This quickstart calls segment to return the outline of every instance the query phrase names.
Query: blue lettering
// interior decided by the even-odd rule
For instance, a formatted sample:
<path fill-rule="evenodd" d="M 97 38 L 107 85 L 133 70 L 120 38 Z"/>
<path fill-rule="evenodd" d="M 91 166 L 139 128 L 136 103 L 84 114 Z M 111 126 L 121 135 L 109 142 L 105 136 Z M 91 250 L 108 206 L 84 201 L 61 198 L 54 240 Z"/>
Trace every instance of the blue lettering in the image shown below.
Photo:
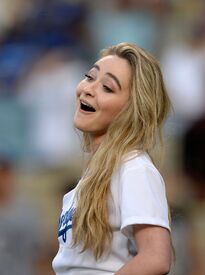
<path fill-rule="evenodd" d="M 58 237 L 61 237 L 62 236 L 63 241 L 66 242 L 67 236 L 67 231 L 72 228 L 72 220 L 75 210 L 75 208 L 71 206 L 71 208 L 62 215 L 61 216 L 59 220 L 59 226 Z"/>

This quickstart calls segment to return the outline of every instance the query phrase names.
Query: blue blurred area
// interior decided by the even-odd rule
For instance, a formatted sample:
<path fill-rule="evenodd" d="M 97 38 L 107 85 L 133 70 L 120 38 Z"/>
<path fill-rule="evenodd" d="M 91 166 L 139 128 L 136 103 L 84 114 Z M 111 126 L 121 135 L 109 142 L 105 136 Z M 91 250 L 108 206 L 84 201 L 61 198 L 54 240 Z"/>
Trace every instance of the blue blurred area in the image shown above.
<path fill-rule="evenodd" d="M 1 99 L 0 104 L 0 123 L 1 127 L 0 136 L 0 148 L 1 156 L 7 156 L 14 161 L 19 159 L 25 154 L 25 150 L 27 142 L 27 135 L 26 130 L 28 126 L 27 123 L 28 123 L 27 118 L 27 114 L 22 106 L 15 99 L 11 99 L 6 97 Z"/>
<path fill-rule="evenodd" d="M 82 4 L 67 4 L 61 1 L 56 2 L 52 1 L 49 3 L 43 4 L 43 2 L 35 6 L 29 14 L 25 14 L 25 17 L 20 20 L 17 24 L 13 26 L 5 33 L 0 45 L 0 82 L 8 87 L 14 85 L 18 79 L 32 63 L 38 54 L 46 51 L 51 48 L 62 47 L 67 47 L 75 54 L 84 55 L 86 50 L 82 45 L 81 37 L 79 33 L 81 31 L 81 27 L 86 17 L 87 12 L 85 6 Z"/>
<path fill-rule="evenodd" d="M 149 51 L 154 52 L 155 48 L 155 42 L 157 30 L 157 24 L 155 16 L 153 12 L 147 11 L 139 11 L 131 9 L 117 12 L 111 10 L 109 11 L 98 10 L 93 12 L 89 18 L 89 24 L 91 33 L 96 45 L 97 50 L 105 47 L 109 47 L 110 45 L 119 43 L 123 41 L 128 41 L 137 44 L 141 47 L 146 49 Z"/>
<path fill-rule="evenodd" d="M 19 85 L 24 77 L 26 78 L 33 66 L 50 51 L 61 49 L 65 52 L 69 52 L 70 59 L 77 58 L 87 59 L 88 50 L 83 42 L 82 36 L 84 29 L 84 24 L 87 14 L 87 9 L 83 3 L 74 3 L 68 4 L 63 1 L 37 1 L 33 8 L 21 18 L 5 32 L 3 32 L 3 36 L 0 42 L 0 97 L 1 101 L 0 112 L 0 124 L 1 128 L 0 135 L 0 154 L 6 154 L 15 159 L 23 159 L 28 151 L 29 138 L 28 127 L 30 112 L 27 107 L 23 106 L 20 102 L 18 98 L 20 92 Z"/>
<path fill-rule="evenodd" d="M 6 44 L 1 46 L 0 57 L 0 82 L 3 87 L 5 87 L 6 88 L 1 91 L 1 96 L 5 96 L 5 97 L 9 96 L 9 89 L 14 87 L 15 89 L 15 84 L 18 80 L 19 77 L 24 73 L 26 68 L 35 56 L 41 49 L 42 48 L 36 47 L 32 44 L 28 45 L 26 43 L 20 42 L 13 42 L 11 41 Z"/>

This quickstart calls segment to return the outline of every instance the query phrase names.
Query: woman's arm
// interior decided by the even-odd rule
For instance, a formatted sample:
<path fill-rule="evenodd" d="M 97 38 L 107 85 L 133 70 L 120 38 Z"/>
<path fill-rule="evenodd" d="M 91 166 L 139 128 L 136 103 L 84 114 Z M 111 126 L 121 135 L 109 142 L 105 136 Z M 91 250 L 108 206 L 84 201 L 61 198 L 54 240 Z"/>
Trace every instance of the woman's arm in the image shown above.
<path fill-rule="evenodd" d="M 115 275 L 161 275 L 168 274 L 170 269 L 171 263 L 171 245 L 170 234 L 168 230 L 162 227 L 149 225 L 135 225 L 133 231 L 134 236 L 136 241 L 138 250 L 138 254 L 131 260 L 124 265 L 120 270 L 115 273 Z"/>

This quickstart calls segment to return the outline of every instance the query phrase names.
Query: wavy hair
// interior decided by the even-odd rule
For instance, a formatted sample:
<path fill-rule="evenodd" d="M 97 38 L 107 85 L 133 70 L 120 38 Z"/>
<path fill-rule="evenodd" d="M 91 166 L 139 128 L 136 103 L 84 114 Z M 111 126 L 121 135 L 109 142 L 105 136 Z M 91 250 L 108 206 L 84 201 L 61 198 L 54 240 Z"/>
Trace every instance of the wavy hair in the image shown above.
<path fill-rule="evenodd" d="M 127 105 L 120 112 L 109 126 L 105 137 L 88 162 L 86 172 L 78 186 L 76 195 L 77 203 L 77 208 L 73 220 L 73 245 L 81 245 L 83 251 L 90 248 L 97 260 L 109 247 L 112 237 L 112 229 L 109 222 L 108 201 L 110 195 L 110 188 L 111 176 L 126 154 L 134 150 L 148 153 L 155 147 L 157 139 L 160 135 L 162 126 L 170 107 L 170 102 L 165 87 L 161 71 L 158 63 L 155 58 L 144 50 L 132 44 L 126 43 L 121 43 L 104 50 L 101 53 L 101 58 L 110 55 L 115 55 L 128 61 L 131 69 L 130 93 Z M 89 152 L 90 144 L 89 135 L 84 132 L 84 143 L 85 147 Z"/>

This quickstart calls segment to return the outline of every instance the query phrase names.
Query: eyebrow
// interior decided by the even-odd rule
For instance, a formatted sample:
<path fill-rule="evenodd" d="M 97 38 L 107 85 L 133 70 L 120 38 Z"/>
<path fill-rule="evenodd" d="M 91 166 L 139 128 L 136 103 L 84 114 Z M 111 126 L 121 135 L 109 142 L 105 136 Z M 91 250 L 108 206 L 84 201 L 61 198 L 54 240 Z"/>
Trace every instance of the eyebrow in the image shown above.
<path fill-rule="evenodd" d="M 107 75 L 113 79 L 116 83 L 121 91 L 122 88 L 119 80 L 119 79 L 113 74 L 109 72 L 107 72 L 106 75 Z M 100 69 L 99 65 L 95 64 L 94 63 L 93 68 L 96 68 L 99 72 L 100 70 Z"/>

